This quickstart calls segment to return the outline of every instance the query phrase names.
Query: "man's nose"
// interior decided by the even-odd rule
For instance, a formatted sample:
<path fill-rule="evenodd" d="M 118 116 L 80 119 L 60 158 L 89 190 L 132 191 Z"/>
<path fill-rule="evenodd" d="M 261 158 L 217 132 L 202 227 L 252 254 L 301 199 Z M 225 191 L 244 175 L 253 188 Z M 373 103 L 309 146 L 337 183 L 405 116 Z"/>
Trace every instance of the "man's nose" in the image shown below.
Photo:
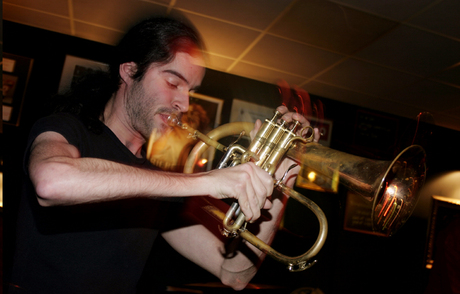
<path fill-rule="evenodd" d="M 187 91 L 179 91 L 174 98 L 173 103 L 173 107 L 183 113 L 188 111 L 189 105 L 189 92 Z"/>

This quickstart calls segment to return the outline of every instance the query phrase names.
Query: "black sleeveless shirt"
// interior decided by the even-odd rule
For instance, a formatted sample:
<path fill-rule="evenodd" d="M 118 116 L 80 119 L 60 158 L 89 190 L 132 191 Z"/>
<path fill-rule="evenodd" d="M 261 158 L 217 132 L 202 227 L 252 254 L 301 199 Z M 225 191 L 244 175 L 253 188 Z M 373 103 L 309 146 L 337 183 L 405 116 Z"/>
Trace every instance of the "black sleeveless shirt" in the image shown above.
<path fill-rule="evenodd" d="M 101 158 L 143 168 L 154 168 L 148 160 L 138 158 L 131 153 L 106 126 L 102 124 L 102 132 L 97 134 L 89 130 L 75 115 L 60 113 L 39 120 L 31 130 L 24 164 L 25 184 L 22 195 L 18 224 L 15 260 L 13 269 L 12 284 L 18 293 L 136 293 L 136 287 L 166 213 L 168 202 L 148 199 L 134 199 L 61 207 L 42 207 L 38 205 L 34 189 L 27 174 L 28 158 L 31 144 L 39 134 L 48 131 L 58 132 L 80 151 L 82 157 Z"/>

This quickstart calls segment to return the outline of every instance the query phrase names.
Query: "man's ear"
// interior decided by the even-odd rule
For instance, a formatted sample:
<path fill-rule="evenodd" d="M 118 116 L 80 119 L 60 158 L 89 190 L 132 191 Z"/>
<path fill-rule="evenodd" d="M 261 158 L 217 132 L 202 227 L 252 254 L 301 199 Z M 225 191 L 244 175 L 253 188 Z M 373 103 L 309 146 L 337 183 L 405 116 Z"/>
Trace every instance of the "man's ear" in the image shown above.
<path fill-rule="evenodd" d="M 119 73 L 122 80 L 126 82 L 130 81 L 137 71 L 137 67 L 136 63 L 132 62 L 126 62 L 128 63 L 124 63 L 119 66 Z"/>

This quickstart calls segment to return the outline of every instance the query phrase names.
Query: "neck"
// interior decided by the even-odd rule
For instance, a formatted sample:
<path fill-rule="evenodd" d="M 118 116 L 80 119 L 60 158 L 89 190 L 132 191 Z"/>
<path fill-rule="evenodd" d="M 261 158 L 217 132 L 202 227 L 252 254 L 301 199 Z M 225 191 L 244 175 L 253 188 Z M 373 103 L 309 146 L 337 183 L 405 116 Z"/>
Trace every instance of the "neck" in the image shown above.
<path fill-rule="evenodd" d="M 101 119 L 104 123 L 131 152 L 137 157 L 141 157 L 141 153 L 142 147 L 145 141 L 141 134 L 134 130 L 130 123 L 127 115 L 122 104 L 122 99 L 118 96 L 120 91 L 117 91 L 108 102 L 105 108 L 104 113 L 103 119 Z"/>

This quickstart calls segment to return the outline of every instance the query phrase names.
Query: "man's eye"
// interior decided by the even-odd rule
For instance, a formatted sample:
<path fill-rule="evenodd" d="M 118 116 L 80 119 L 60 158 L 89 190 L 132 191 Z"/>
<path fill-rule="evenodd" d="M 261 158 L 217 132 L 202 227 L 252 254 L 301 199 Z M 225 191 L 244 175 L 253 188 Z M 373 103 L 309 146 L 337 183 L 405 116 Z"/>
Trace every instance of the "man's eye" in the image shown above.
<path fill-rule="evenodd" d="M 167 82 L 167 84 L 170 88 L 177 89 L 178 87 L 178 85 L 176 84 L 172 84 L 174 83 Z"/>

